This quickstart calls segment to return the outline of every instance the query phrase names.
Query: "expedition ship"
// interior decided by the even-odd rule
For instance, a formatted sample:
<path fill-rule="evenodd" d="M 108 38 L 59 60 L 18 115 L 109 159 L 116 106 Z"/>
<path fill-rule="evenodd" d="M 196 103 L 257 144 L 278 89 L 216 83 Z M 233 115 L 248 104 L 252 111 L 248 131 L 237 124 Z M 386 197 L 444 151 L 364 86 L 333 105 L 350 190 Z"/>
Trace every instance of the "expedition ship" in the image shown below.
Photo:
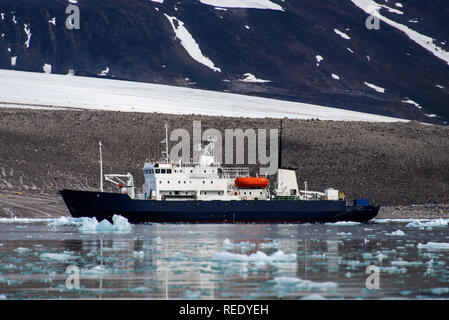
<path fill-rule="evenodd" d="M 101 163 L 101 191 L 59 190 L 72 217 L 94 217 L 100 220 L 107 219 L 111 221 L 114 214 L 124 216 L 130 223 L 158 222 L 179 223 L 283 223 L 330 222 L 346 221 L 367 222 L 378 214 L 379 206 L 371 206 L 368 199 L 356 199 L 351 203 L 347 202 L 343 192 L 330 188 L 320 192 L 307 190 L 307 183 L 304 190 L 299 189 L 295 169 L 281 168 L 277 170 L 275 188 L 270 193 L 269 180 L 266 176 L 250 176 L 250 170 L 246 167 L 224 167 L 214 160 L 214 141 L 210 141 L 205 148 L 200 148 L 199 162 L 185 163 L 181 161 L 170 161 L 168 155 L 168 138 L 166 129 L 166 142 L 167 150 L 163 159 L 146 163 L 143 168 L 144 181 L 141 192 L 137 194 L 132 174 L 105 174 L 104 179 L 118 186 L 118 192 L 103 192 L 103 176 Z"/>

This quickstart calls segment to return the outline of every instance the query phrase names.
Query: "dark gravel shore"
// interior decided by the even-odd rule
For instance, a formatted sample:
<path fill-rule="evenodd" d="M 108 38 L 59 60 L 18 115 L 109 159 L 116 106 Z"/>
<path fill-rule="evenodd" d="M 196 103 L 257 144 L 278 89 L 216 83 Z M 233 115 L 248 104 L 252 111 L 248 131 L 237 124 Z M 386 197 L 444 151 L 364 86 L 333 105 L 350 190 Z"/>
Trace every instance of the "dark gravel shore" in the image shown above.
<path fill-rule="evenodd" d="M 8 204 L 13 201 L 5 195 L 13 196 L 18 199 L 15 203 L 27 207 L 33 197 L 44 197 L 51 209 L 41 209 L 38 204 L 30 206 L 51 215 L 63 215 L 67 213 L 57 193 L 59 188 L 99 189 L 98 141 L 104 143 L 103 156 L 105 173 L 132 173 L 139 188 L 143 180 L 141 169 L 145 161 L 155 157 L 164 146 L 158 143 L 164 138 L 164 124 L 168 123 L 170 129 L 183 128 L 192 132 L 192 120 L 201 120 L 203 133 L 207 128 L 226 129 L 272 129 L 279 128 L 280 119 L 225 118 L 193 115 L 188 116 L 98 111 L 0 109 L 0 216 L 10 217 L 11 213 Z M 348 198 L 364 197 L 384 207 L 378 217 L 439 217 L 448 214 L 449 194 L 449 126 L 424 125 L 417 122 L 403 123 L 380 123 L 290 120 L 285 119 L 283 127 L 283 165 L 297 168 L 299 184 L 306 180 L 310 190 L 321 191 L 328 187 L 343 190 Z M 39 214 L 37 210 L 20 211 L 16 205 L 14 213 L 34 216 Z"/>

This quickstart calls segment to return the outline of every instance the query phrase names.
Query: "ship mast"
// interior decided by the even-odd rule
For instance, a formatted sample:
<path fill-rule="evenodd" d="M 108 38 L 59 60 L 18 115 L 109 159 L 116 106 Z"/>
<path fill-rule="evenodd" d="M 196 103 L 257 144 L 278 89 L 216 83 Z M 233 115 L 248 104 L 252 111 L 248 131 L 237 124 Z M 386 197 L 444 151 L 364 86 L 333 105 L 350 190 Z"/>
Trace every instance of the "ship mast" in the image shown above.
<path fill-rule="evenodd" d="M 281 119 L 280 122 L 280 129 L 279 142 L 278 159 L 278 168 L 282 168 L 282 139 L 283 123 L 283 119 Z"/>
<path fill-rule="evenodd" d="M 169 154 L 168 137 L 168 124 L 165 124 L 165 139 L 161 141 L 161 143 L 165 143 L 165 151 L 160 152 L 164 155 L 165 153 L 165 157 L 163 157 L 166 162 L 169 163 Z"/>
<path fill-rule="evenodd" d="M 103 170 L 102 153 L 102 144 L 100 140 L 99 145 L 100 161 L 100 191 L 103 192 Z"/>

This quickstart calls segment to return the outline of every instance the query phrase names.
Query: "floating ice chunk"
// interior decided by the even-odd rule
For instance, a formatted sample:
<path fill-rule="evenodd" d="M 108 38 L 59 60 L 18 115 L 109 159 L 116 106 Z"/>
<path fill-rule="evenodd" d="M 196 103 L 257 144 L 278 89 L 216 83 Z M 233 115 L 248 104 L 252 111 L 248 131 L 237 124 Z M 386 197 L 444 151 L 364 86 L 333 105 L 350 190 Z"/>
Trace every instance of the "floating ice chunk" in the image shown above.
<path fill-rule="evenodd" d="M 417 247 L 418 249 L 437 250 L 449 250 L 449 243 L 445 243 L 427 242 L 429 243 L 425 244 L 418 243 Z"/>
<path fill-rule="evenodd" d="M 197 300 L 201 299 L 202 295 L 201 291 L 196 291 L 186 290 L 183 294 L 182 298 L 186 300 Z"/>
<path fill-rule="evenodd" d="M 80 219 L 76 218 L 68 218 L 64 216 L 56 219 L 52 219 L 48 224 L 50 226 L 56 226 L 73 225 L 78 225 L 81 223 Z"/>
<path fill-rule="evenodd" d="M 418 261 L 414 262 L 405 261 L 401 260 L 397 261 L 391 261 L 391 265 L 396 266 L 408 266 L 417 267 L 423 265 L 423 262 Z"/>
<path fill-rule="evenodd" d="M 351 226 L 360 224 L 359 222 L 347 221 L 338 221 L 340 222 L 330 223 L 325 223 L 331 225 L 336 225 Z"/>
<path fill-rule="evenodd" d="M 430 290 L 432 294 L 439 295 L 445 294 L 449 293 L 449 288 L 433 288 Z"/>
<path fill-rule="evenodd" d="M 69 254 L 63 253 L 44 253 L 40 255 L 41 258 L 45 260 L 52 260 L 63 261 L 67 261 L 75 258 Z"/>
<path fill-rule="evenodd" d="M 12 58 L 11 56 L 11 66 L 14 67 L 16 66 L 17 60 L 17 56 L 13 56 Z"/>
<path fill-rule="evenodd" d="M 258 246 L 258 248 L 263 249 L 280 248 L 278 247 L 280 246 L 278 242 L 272 241 L 273 242 L 264 243 L 260 243 L 256 246 Z"/>
<path fill-rule="evenodd" d="M 272 280 L 267 281 L 270 283 L 274 283 L 274 288 L 277 292 L 278 297 L 284 296 L 292 291 L 307 291 L 311 290 L 324 291 L 335 289 L 339 286 L 334 282 L 314 282 L 314 281 L 299 279 L 301 278 L 291 277 L 282 276 L 280 277 L 276 277 Z"/>
<path fill-rule="evenodd" d="M 130 232 L 132 228 L 127 219 L 123 217 L 118 215 L 114 215 L 112 219 L 113 223 L 112 224 L 106 219 L 100 222 L 95 218 L 89 218 L 85 217 L 81 218 L 81 222 L 80 231 L 83 232 Z"/>
<path fill-rule="evenodd" d="M 55 27 L 56 23 L 56 17 L 53 17 L 53 18 L 49 20 L 49 23 L 53 24 Z"/>
<path fill-rule="evenodd" d="M 434 219 L 429 221 L 425 221 L 417 219 L 413 219 L 411 222 L 406 225 L 406 227 L 413 227 L 424 228 L 431 227 L 429 228 L 436 227 L 444 227 L 448 226 L 448 223 L 449 219 Z"/>
<path fill-rule="evenodd" d="M 186 255 L 180 252 L 175 252 L 171 257 L 172 260 L 177 260 L 181 261 L 182 260 L 186 260 L 188 259 Z"/>
<path fill-rule="evenodd" d="M 144 286 L 140 286 L 140 287 L 133 288 L 129 288 L 128 291 L 134 293 L 145 293 L 149 291 L 150 290 L 149 288 Z"/>
<path fill-rule="evenodd" d="M 407 269 L 405 268 L 399 268 L 395 266 L 390 266 L 392 267 L 381 267 L 378 269 L 382 272 L 385 272 L 391 274 L 407 273 Z"/>
<path fill-rule="evenodd" d="M 353 234 L 350 232 L 346 233 L 344 232 L 340 232 L 336 234 L 338 235 L 345 236 L 349 236 Z"/>
<path fill-rule="evenodd" d="M 81 275 L 87 277 L 98 277 L 99 275 L 103 275 L 110 272 L 104 265 L 98 265 L 90 269 L 81 269 L 80 272 Z"/>
<path fill-rule="evenodd" d="M 20 254 L 31 251 L 31 249 L 22 247 L 19 247 L 14 250 L 14 251 L 19 253 Z"/>
<path fill-rule="evenodd" d="M 144 251 L 134 251 L 133 254 L 133 256 L 139 258 L 143 258 L 145 254 L 144 255 Z"/>
<path fill-rule="evenodd" d="M 227 250 L 233 249 L 235 248 L 248 249 L 253 248 L 256 246 L 255 244 L 250 242 L 246 242 L 232 243 L 229 239 L 225 239 L 223 242 L 223 247 Z"/>
<path fill-rule="evenodd" d="M 161 4 L 165 1 L 163 0 L 149 0 L 152 2 L 161 3 Z"/>
<path fill-rule="evenodd" d="M 326 298 L 321 295 L 316 293 L 317 294 L 313 294 L 302 297 L 301 300 L 326 300 Z"/>
<path fill-rule="evenodd" d="M 270 255 L 268 255 L 260 251 L 257 252 L 248 256 L 244 254 L 239 254 L 224 252 L 219 252 L 212 255 L 211 259 L 214 261 L 224 261 L 247 262 L 257 264 L 269 264 L 279 262 L 296 262 L 296 254 L 285 254 L 280 250 Z"/>
<path fill-rule="evenodd" d="M 318 55 L 316 56 L 317 64 L 315 65 L 319 66 L 321 61 L 325 59 L 320 55 Z"/>
<path fill-rule="evenodd" d="M 403 236 L 406 234 L 401 230 L 399 229 L 391 233 L 386 233 L 386 235 L 393 236 Z"/>

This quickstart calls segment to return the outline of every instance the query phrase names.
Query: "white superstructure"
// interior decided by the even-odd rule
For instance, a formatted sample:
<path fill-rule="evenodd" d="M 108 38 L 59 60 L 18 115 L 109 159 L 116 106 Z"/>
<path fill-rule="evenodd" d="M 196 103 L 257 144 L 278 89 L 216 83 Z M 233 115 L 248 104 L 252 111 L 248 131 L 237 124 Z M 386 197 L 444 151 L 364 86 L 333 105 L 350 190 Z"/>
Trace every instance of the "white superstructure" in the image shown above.
<path fill-rule="evenodd" d="M 268 199 L 269 195 L 268 189 L 238 189 L 235 185 L 235 179 L 238 177 L 245 177 L 249 176 L 249 169 L 245 167 L 235 168 L 225 168 L 220 166 L 220 164 L 215 162 L 213 154 L 213 140 L 206 148 L 201 148 L 199 161 L 196 163 L 186 163 L 171 161 L 167 158 L 163 161 L 146 163 L 143 168 L 145 181 L 142 188 L 144 199 L 165 200 L 183 200 L 187 199 L 206 200 L 263 200 Z"/>

